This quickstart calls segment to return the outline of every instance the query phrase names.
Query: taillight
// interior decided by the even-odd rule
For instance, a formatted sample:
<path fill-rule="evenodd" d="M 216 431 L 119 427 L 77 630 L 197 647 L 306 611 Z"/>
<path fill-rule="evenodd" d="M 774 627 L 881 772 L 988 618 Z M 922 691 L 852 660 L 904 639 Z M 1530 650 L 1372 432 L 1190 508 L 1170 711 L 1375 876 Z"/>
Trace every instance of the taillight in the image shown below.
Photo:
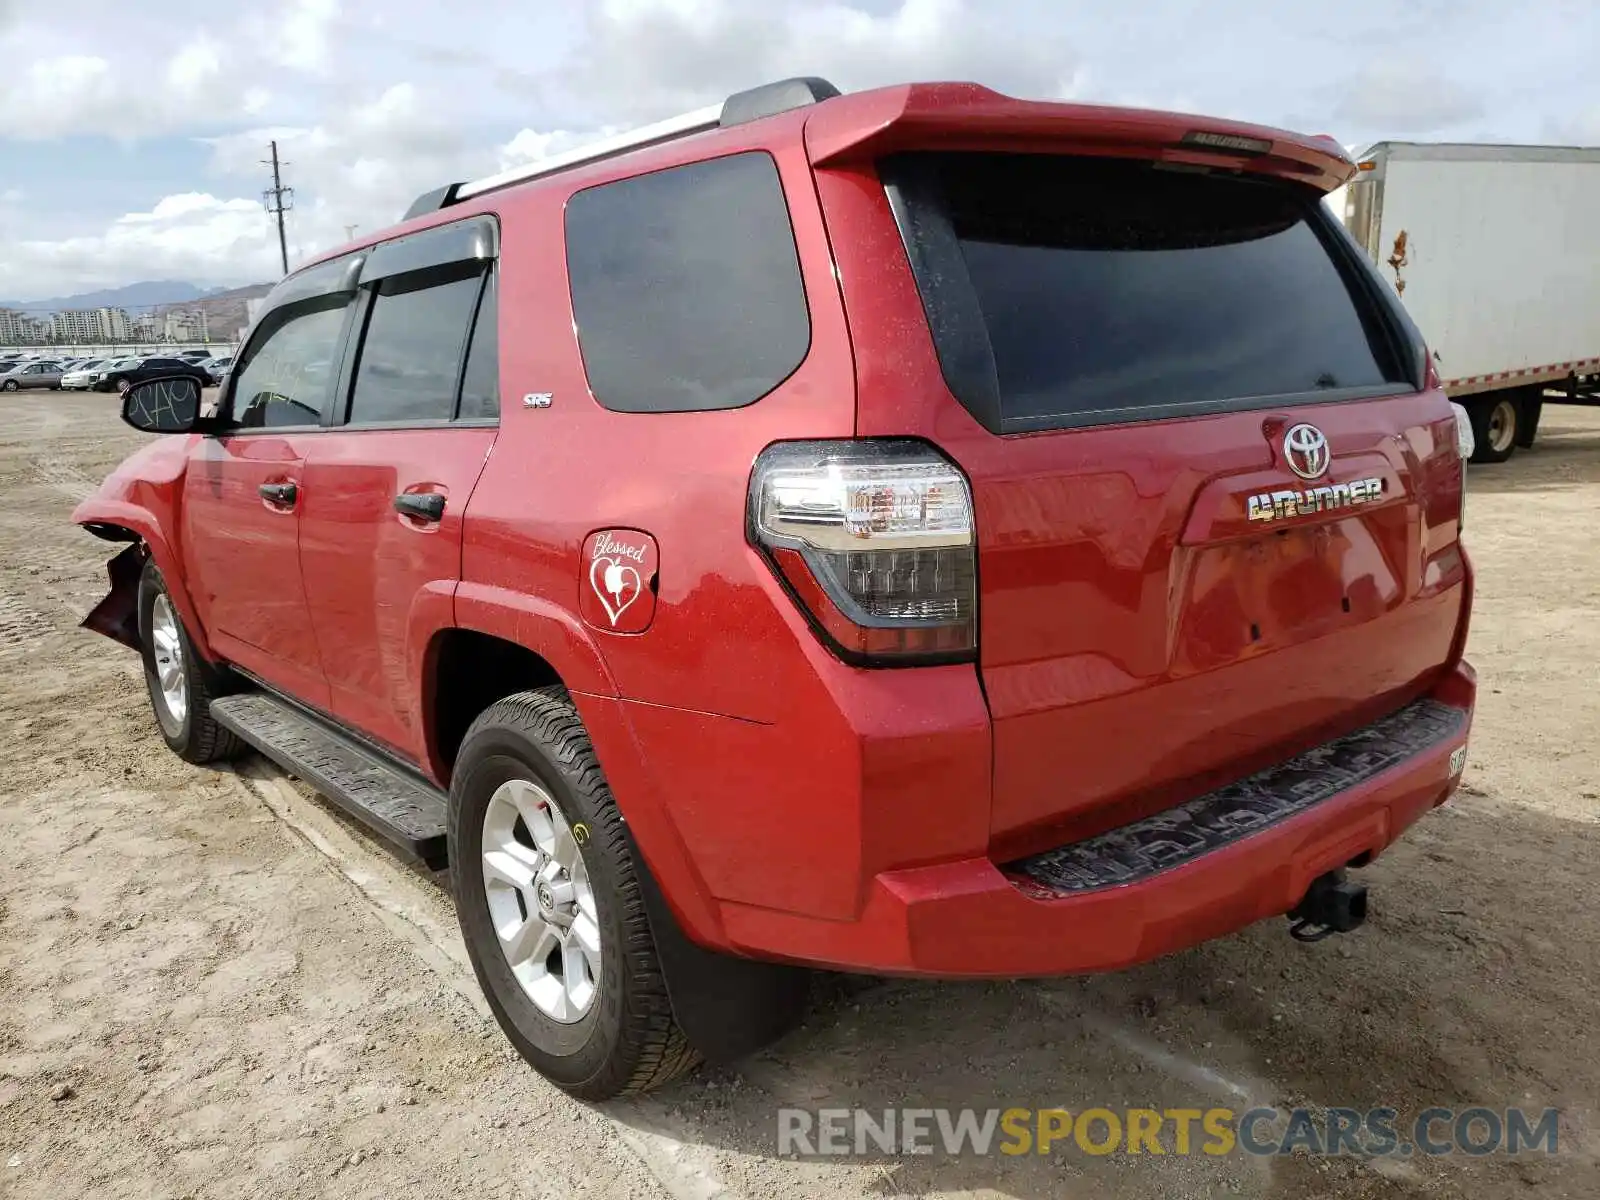
<path fill-rule="evenodd" d="M 756 460 L 749 492 L 749 533 L 830 646 L 846 660 L 889 664 L 972 658 L 976 645 L 976 575 L 973 509 L 966 480 L 955 466 L 925 443 L 901 440 L 783 442 L 768 448 Z"/>
<path fill-rule="evenodd" d="M 1458 403 L 1451 401 L 1450 405 L 1454 420 L 1460 475 L 1460 509 L 1458 515 L 1458 529 L 1464 529 L 1467 482 L 1467 463 L 1475 452 L 1475 437 L 1468 411 Z"/>

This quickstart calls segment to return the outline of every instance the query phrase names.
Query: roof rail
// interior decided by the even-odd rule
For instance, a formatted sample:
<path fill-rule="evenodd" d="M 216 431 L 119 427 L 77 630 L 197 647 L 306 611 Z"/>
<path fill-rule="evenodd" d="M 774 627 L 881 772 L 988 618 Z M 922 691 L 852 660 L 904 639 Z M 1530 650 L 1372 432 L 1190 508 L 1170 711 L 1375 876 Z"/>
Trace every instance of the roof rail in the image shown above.
<path fill-rule="evenodd" d="M 731 95 L 723 104 L 710 106 L 631 131 L 596 141 L 584 146 L 476 180 L 450 184 L 424 193 L 408 208 L 403 221 L 434 212 L 466 199 L 516 183 L 552 174 L 721 127 L 740 124 L 830 99 L 841 94 L 830 82 L 813 76 L 778 81 Z"/>

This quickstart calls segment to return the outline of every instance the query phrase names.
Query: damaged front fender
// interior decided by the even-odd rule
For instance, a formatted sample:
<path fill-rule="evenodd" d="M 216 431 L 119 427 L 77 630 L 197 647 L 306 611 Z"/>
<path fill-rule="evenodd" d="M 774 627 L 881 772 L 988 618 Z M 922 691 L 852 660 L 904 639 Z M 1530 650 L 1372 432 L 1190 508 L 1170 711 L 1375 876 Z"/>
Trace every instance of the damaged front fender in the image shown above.
<path fill-rule="evenodd" d="M 102 540 L 135 542 L 134 554 L 125 551 L 109 564 L 112 590 L 82 624 L 126 645 L 138 646 L 137 595 L 139 575 L 148 560 L 160 570 L 168 594 L 196 650 L 208 662 L 215 658 L 188 590 L 179 553 L 183 489 L 192 438 L 155 438 L 124 461 L 103 483 L 74 510 L 71 520 Z"/>
<path fill-rule="evenodd" d="M 111 588 L 106 597 L 100 601 L 82 622 L 82 626 L 136 650 L 140 649 L 138 610 L 139 585 L 148 555 L 143 542 L 135 542 L 111 559 L 107 565 Z"/>

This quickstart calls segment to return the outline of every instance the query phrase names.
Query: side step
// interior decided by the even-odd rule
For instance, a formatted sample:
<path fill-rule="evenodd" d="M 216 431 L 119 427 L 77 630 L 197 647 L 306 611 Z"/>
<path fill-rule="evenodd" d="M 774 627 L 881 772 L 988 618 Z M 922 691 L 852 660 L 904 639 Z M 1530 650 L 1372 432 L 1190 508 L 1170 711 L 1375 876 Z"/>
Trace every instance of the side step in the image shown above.
<path fill-rule="evenodd" d="M 410 857 L 435 870 L 446 866 L 447 795 L 429 782 L 328 723 L 264 691 L 218 697 L 210 706 L 213 717 L 279 766 L 306 781 L 350 815 Z"/>

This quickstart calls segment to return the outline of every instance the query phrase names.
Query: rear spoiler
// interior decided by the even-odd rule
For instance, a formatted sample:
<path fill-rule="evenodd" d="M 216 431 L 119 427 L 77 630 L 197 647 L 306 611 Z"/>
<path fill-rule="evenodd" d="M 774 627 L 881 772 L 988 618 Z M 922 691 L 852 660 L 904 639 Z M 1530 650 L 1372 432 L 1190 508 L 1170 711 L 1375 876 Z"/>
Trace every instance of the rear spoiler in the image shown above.
<path fill-rule="evenodd" d="M 1245 123 L 1164 112 L 1093 105 L 1021 101 L 973 83 L 909 84 L 838 97 L 817 106 L 806 122 L 805 139 L 813 166 L 873 159 L 896 151 L 924 149 L 1070 153 L 1148 158 L 1157 161 L 1260 173 L 1298 180 L 1325 193 L 1352 179 L 1358 170 L 1335 139 L 1327 135 L 1309 137 Z"/>

